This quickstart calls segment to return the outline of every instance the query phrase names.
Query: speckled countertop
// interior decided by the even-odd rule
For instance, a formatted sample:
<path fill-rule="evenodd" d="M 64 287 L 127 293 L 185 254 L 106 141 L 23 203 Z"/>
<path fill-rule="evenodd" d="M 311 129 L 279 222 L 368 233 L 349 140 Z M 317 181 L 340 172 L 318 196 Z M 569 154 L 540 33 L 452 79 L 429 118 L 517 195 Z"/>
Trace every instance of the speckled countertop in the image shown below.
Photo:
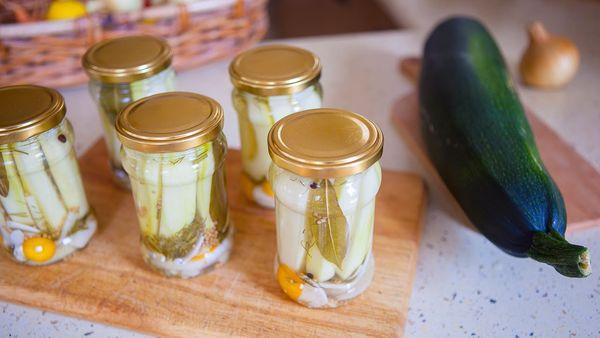
<path fill-rule="evenodd" d="M 433 190 L 426 218 L 405 334 L 410 337 L 476 336 L 521 337 L 565 337 L 569 336 L 586 337 L 600 336 L 600 273 L 582 280 L 564 279 L 550 268 L 529 260 L 513 258 L 503 253 L 475 231 L 458 223 L 445 211 L 444 203 Z M 285 41 L 311 50 L 320 55 L 325 65 L 322 80 L 325 91 L 325 104 L 363 113 L 381 126 L 386 136 L 385 152 L 382 162 L 385 168 L 423 172 L 400 139 L 390 121 L 390 112 L 393 102 L 412 90 L 412 85 L 396 73 L 399 57 L 419 53 L 424 35 L 424 31 L 394 31 Z M 600 133 L 596 130 L 600 124 L 599 97 L 600 59 L 600 44 L 582 44 L 583 64 L 576 80 L 563 91 L 551 92 L 521 91 L 523 101 L 591 162 L 600 168 Z M 0 302 L 0 332 L 7 336 L 32 337 L 63 337 L 68 336 L 113 337 L 140 336 L 131 332 L 11 304 Z M 227 76 L 227 60 L 199 69 L 182 73 L 179 77 L 179 89 L 201 92 L 222 102 L 226 113 L 225 132 L 231 147 L 239 147 L 237 120 L 231 105 L 229 95 L 231 88 Z M 78 138 L 77 149 L 81 154 L 100 134 L 100 124 L 85 87 L 63 90 Z M 509 35 L 499 34 L 498 38 L 509 64 L 515 66 L 526 39 L 512 39 Z M 600 253 L 600 228 L 569 234 L 569 240 L 588 246 L 593 253 Z M 589 39 L 597 38 L 600 31 L 589 32 Z"/>

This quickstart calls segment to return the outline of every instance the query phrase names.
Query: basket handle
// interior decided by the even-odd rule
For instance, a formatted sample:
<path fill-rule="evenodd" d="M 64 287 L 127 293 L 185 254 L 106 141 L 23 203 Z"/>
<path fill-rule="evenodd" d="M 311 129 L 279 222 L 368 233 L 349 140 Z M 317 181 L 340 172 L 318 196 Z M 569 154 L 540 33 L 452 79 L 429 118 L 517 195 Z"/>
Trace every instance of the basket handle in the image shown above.
<path fill-rule="evenodd" d="M 242 17 L 244 16 L 246 7 L 245 4 L 245 0 L 237 0 L 233 8 L 233 16 L 237 18 Z"/>
<path fill-rule="evenodd" d="M 78 29 L 85 30 L 86 38 L 86 42 L 89 47 L 102 39 L 102 27 L 100 23 L 98 18 L 92 15 L 86 15 L 86 16 L 75 22 L 79 26 Z"/>
<path fill-rule="evenodd" d="M 2 41 L 0 38 L 0 63 L 3 63 L 8 62 L 10 51 L 9 47 L 2 43 Z"/>
<path fill-rule="evenodd" d="M 178 4 L 179 14 L 179 23 L 178 32 L 181 33 L 188 30 L 190 26 L 190 17 L 188 7 L 186 3 L 180 3 Z"/>
<path fill-rule="evenodd" d="M 178 17 L 179 21 L 178 34 L 188 30 L 190 27 L 190 16 L 187 3 L 179 3 L 178 6 L 179 12 Z M 237 0 L 233 6 L 233 16 L 236 18 L 243 17 L 245 13 L 245 0 Z"/>

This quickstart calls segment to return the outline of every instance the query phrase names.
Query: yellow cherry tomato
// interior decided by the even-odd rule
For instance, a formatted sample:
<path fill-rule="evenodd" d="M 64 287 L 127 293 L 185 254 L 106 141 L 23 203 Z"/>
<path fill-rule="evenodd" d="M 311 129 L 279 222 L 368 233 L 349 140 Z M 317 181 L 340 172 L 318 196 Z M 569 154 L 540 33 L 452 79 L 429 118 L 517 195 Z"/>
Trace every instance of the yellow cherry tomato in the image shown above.
<path fill-rule="evenodd" d="M 280 264 L 277 273 L 277 279 L 279 284 L 282 289 L 289 297 L 295 301 L 297 301 L 300 296 L 302 292 L 304 282 L 291 268 L 284 264 Z"/>
<path fill-rule="evenodd" d="M 52 2 L 48 10 L 47 15 L 47 20 L 62 20 L 73 19 L 81 17 L 86 15 L 86 7 L 82 2 L 74 0 L 57 0 Z"/>
<path fill-rule="evenodd" d="M 25 257 L 29 260 L 37 262 L 43 262 L 47 261 L 53 257 L 55 253 L 56 249 L 55 243 L 51 240 L 46 238 L 38 237 L 33 237 L 25 240 L 23 244 L 23 250 Z"/>
<path fill-rule="evenodd" d="M 272 189 L 271 186 L 268 181 L 265 180 L 262 185 L 261 187 L 263 192 L 267 195 L 271 197 L 274 197 L 274 194 Z"/>

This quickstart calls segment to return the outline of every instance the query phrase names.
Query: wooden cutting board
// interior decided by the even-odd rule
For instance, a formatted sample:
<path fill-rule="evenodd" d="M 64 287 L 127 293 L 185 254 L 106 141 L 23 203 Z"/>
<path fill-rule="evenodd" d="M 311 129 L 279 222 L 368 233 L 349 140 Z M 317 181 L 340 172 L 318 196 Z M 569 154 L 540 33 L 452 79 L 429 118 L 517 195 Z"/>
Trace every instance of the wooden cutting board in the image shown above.
<path fill-rule="evenodd" d="M 582 157 L 557 134 L 543 122 L 536 117 L 531 111 L 527 111 L 527 118 L 533 131 L 540 154 L 545 165 L 558 186 L 564 198 L 567 211 L 568 223 L 567 231 L 571 231 L 594 226 L 600 226 L 600 173 Z M 392 118 L 403 139 L 424 167 L 430 174 L 434 185 L 450 200 L 455 210 L 464 221 L 466 217 L 446 187 L 429 158 L 421 134 L 418 100 L 418 94 L 414 92 L 398 100 L 393 107 Z"/>
<path fill-rule="evenodd" d="M 359 335 L 402 336 L 415 268 L 421 224 L 425 205 L 425 193 L 422 179 L 412 174 L 383 171 L 383 183 L 377 201 L 374 247 L 376 270 L 373 283 L 363 295 L 338 309 L 312 310 L 293 303 L 280 290 L 273 276 L 273 261 L 276 249 L 274 213 L 251 205 L 241 195 L 238 185 L 241 165 L 239 151 L 230 151 L 227 158 L 228 189 L 233 222 L 236 228 L 234 249 L 229 262 L 206 275 L 187 280 L 165 278 L 149 270 L 144 263 L 139 252 L 139 230 L 130 193 L 116 188 L 111 181 L 104 144 L 99 142 L 80 159 L 82 173 L 89 199 L 95 210 L 100 224 L 99 230 L 86 249 L 64 262 L 46 267 L 28 267 L 12 262 L 5 256 L 0 258 L 0 298 L 9 301 L 156 335 L 194 337 L 211 335 L 260 336 L 336 336 Z"/>

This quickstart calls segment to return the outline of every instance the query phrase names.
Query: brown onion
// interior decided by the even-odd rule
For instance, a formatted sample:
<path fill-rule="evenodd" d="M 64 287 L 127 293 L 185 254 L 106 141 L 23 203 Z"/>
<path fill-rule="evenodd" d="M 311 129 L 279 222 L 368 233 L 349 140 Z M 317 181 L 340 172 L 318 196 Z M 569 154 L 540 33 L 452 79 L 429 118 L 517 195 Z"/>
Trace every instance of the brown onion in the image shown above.
<path fill-rule="evenodd" d="M 520 65 L 520 72 L 523 80 L 527 85 L 544 88 L 557 88 L 563 86 L 573 79 L 576 73 L 579 65 L 579 51 L 573 42 L 566 38 L 552 35 L 546 31 L 543 25 L 539 22 L 534 22 L 529 27 L 530 42 L 528 47 L 522 57 Z"/>

